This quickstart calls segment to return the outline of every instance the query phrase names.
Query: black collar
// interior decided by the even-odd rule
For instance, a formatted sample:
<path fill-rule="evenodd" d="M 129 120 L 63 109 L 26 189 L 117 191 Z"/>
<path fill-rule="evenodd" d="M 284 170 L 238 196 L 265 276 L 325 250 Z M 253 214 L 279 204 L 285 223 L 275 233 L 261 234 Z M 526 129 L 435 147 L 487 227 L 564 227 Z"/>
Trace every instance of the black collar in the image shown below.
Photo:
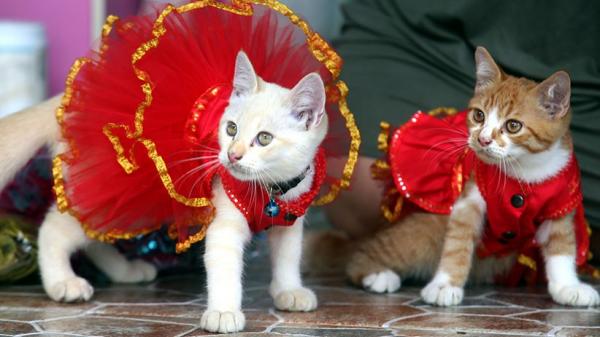
<path fill-rule="evenodd" d="M 283 195 L 292 189 L 296 187 L 303 181 L 306 176 L 307 172 L 310 170 L 310 166 L 303 171 L 303 173 L 296 177 L 287 181 L 281 182 L 276 183 L 270 186 L 270 194 L 275 195 Z"/>

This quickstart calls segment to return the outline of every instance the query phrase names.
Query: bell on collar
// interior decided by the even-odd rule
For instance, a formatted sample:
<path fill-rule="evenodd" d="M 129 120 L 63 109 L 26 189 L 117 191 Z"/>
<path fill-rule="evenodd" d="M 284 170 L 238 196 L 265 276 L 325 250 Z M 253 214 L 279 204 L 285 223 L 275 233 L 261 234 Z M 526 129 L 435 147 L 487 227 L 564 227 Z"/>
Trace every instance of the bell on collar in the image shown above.
<path fill-rule="evenodd" d="M 276 217 L 280 212 L 280 208 L 278 204 L 276 202 L 274 198 L 270 198 L 270 199 L 267 205 L 265 206 L 264 211 L 265 214 L 270 217 Z"/>

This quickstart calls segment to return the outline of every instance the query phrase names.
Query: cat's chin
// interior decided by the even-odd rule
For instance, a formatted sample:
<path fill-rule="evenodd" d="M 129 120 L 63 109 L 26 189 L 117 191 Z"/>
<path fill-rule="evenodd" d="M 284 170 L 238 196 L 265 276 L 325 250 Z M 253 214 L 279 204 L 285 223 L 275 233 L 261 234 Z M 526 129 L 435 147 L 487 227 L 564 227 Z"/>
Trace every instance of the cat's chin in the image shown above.
<path fill-rule="evenodd" d="M 249 170 L 243 167 L 234 165 L 225 165 L 225 166 L 230 174 L 235 178 L 241 181 L 251 181 L 256 179 L 256 174 L 254 174 Z"/>

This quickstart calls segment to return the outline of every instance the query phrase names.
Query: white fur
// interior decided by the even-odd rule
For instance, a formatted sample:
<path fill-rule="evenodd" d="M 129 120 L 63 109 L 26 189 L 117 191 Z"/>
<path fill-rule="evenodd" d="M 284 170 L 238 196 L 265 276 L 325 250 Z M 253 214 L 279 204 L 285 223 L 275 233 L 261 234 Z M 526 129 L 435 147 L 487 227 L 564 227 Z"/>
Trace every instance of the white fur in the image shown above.
<path fill-rule="evenodd" d="M 212 201 L 217 211 L 215 218 L 207 230 L 205 241 L 205 250 L 204 261 L 207 274 L 208 306 L 201 319 L 201 327 L 207 331 L 224 333 L 240 331 L 244 328 L 245 320 L 243 313 L 241 312 L 242 290 L 241 278 L 243 269 L 243 259 L 244 247 L 251 237 L 251 233 L 244 216 L 230 200 L 223 188 L 220 180 L 216 179 L 213 188 L 214 197 Z"/>
<path fill-rule="evenodd" d="M 93 289 L 87 281 L 75 275 L 70 264 L 70 254 L 81 248 L 85 248 L 86 253 L 98 268 L 107 274 L 112 281 L 122 283 L 133 283 L 153 280 L 157 273 L 155 266 L 141 260 L 129 261 L 112 246 L 97 242 L 93 242 L 87 239 L 78 221 L 69 215 L 60 213 L 54 205 L 47 215 L 40 229 L 38 240 L 39 250 L 39 264 L 43 285 L 49 297 L 56 301 L 72 302 L 89 300 L 93 293 Z"/>
<path fill-rule="evenodd" d="M 41 226 L 38 239 L 39 252 L 38 257 L 41 276 L 46 293 L 55 301 L 62 301 L 69 302 L 85 300 L 89 300 L 93 293 L 93 289 L 87 281 L 75 275 L 70 264 L 70 255 L 78 249 L 86 244 L 88 240 L 82 230 L 78 221 L 69 215 L 61 213 L 53 206 Z"/>
<path fill-rule="evenodd" d="M 500 120 L 498 114 L 498 109 L 494 107 L 494 108 L 490 109 L 486 117 L 480 136 L 487 139 L 491 139 L 493 130 L 497 129 L 501 127 Z"/>
<path fill-rule="evenodd" d="M 252 92 L 244 91 L 240 94 L 233 94 L 221 120 L 219 128 L 220 163 L 229 168 L 232 175 L 243 181 L 257 180 L 257 175 L 264 183 L 275 183 L 289 180 L 296 177 L 311 164 L 319 145 L 327 133 L 328 123 L 326 115 L 318 116 L 323 113 L 325 92 L 322 81 L 315 79 L 316 74 L 309 74 L 291 90 L 259 79 L 260 85 Z M 259 132 L 267 132 L 273 135 L 273 142 L 266 146 L 261 146 L 255 141 Z M 228 158 L 228 151 L 235 147 L 237 153 L 243 154 L 242 159 L 235 163 L 231 163 Z M 238 127 L 238 132 L 234 137 L 227 135 L 226 131 L 228 122 L 234 122 Z M 252 82 L 256 75 L 246 75 L 252 68 L 241 71 Z M 307 109 L 314 109 L 300 116 L 298 113 Z M 307 92 L 314 96 L 312 101 Z"/>
<path fill-rule="evenodd" d="M 597 291 L 587 284 L 580 282 L 577 275 L 575 255 L 553 255 L 551 256 L 545 256 L 546 261 L 545 265 L 548 282 L 548 289 L 551 296 L 556 302 L 564 305 L 579 306 L 592 306 L 600 304 L 600 297 Z M 536 239 L 542 245 L 546 244 L 549 239 L 551 230 L 554 223 L 551 219 L 543 223 L 539 228 L 536 234 Z M 568 215 L 568 221 L 573 222 L 573 215 Z"/>
<path fill-rule="evenodd" d="M 446 272 L 438 271 L 434 277 L 426 287 L 421 292 L 421 296 L 426 303 L 433 304 L 440 306 L 452 306 L 461 303 L 464 295 L 464 291 L 462 287 L 455 287 L 450 284 L 450 277 Z"/>
<path fill-rule="evenodd" d="M 511 155 L 517 158 L 516 163 L 507 167 L 506 172 L 509 175 L 528 183 L 537 183 L 548 179 L 559 173 L 569 162 L 571 155 L 571 151 L 564 146 L 560 140 L 546 150 L 539 153 L 521 153 L 527 151 L 520 147 L 512 145 L 509 151 Z"/>
<path fill-rule="evenodd" d="M 600 297 L 597 291 L 591 286 L 579 281 L 576 272 L 575 256 L 561 255 L 547 257 L 546 265 L 548 281 L 548 290 L 554 300 L 560 304 L 574 306 L 595 306 L 600 304 Z"/>
<path fill-rule="evenodd" d="M 380 272 L 369 274 L 362 279 L 362 284 L 364 288 L 370 291 L 377 293 L 391 293 L 397 291 L 401 286 L 401 277 L 390 269 L 386 269 Z"/>
<path fill-rule="evenodd" d="M 315 80 L 314 75 L 308 75 L 291 90 L 260 80 L 256 75 L 245 55 L 241 53 L 237 57 L 234 90 L 219 126 L 219 161 L 237 178 L 243 181 L 254 181 L 263 185 L 267 185 L 290 180 L 304 173 L 304 179 L 280 198 L 289 202 L 311 189 L 314 176 L 313 159 L 327 131 L 327 118 L 319 116 L 324 108 L 324 88 L 321 79 Z M 241 310 L 242 292 L 243 249 L 251 235 L 246 219 L 229 199 L 218 179 L 214 183 L 214 204 L 218 213 L 207 231 L 205 261 L 207 273 L 208 307 L 201 320 L 200 327 L 212 332 L 233 332 L 243 330 L 246 320 Z M 302 241 L 303 217 L 299 217 L 291 227 L 274 227 L 270 229 L 269 238 L 273 276 L 270 289 L 276 307 L 281 310 L 300 311 L 314 310 L 317 306 L 317 299 L 313 291 L 302 286 L 300 271 Z M 264 146 L 257 143 L 257 134 L 267 132 L 274 136 L 272 142 Z M 228 123 L 235 123 L 238 132 L 232 136 L 227 134 Z M 228 154 L 233 149 L 241 158 L 234 162 L 230 161 Z M 252 89 L 255 81 L 258 85 Z"/>

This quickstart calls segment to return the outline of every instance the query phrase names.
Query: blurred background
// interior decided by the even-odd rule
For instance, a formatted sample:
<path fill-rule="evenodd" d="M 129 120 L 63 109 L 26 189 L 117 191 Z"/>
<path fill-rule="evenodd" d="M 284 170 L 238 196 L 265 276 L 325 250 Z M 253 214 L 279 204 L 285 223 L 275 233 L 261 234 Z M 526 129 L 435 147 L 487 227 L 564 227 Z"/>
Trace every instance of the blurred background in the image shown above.
<path fill-rule="evenodd" d="M 112 14 L 122 17 L 133 15 L 150 10 L 158 4 L 169 2 L 162 0 L 54 0 L 50 1 L 28 0 L 9 1 L 0 6 L 0 117 L 37 103 L 46 98 L 62 92 L 66 75 L 72 63 L 76 58 L 84 55 L 94 45 L 101 33 L 102 26 L 107 15 Z M 310 22 L 314 28 L 329 40 L 333 39 L 339 31 L 341 20 L 339 5 L 343 0 L 285 0 L 284 2 Z"/>

